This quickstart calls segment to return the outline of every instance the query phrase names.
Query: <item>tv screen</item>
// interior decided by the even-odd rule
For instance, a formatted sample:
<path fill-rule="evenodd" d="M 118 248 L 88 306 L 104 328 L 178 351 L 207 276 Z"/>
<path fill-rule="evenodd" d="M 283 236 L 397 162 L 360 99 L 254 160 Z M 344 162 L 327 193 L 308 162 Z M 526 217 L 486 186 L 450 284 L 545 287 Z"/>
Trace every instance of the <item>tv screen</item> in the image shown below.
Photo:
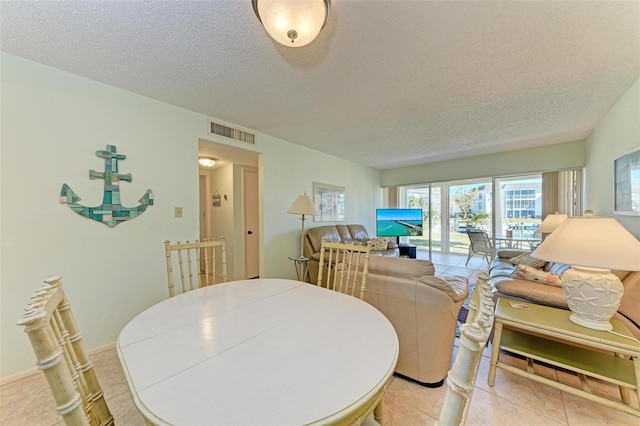
<path fill-rule="evenodd" d="M 422 236 L 422 228 L 423 224 L 422 217 L 422 209 L 404 209 L 395 208 L 391 209 L 376 209 L 376 236 L 381 237 L 419 236 Z"/>

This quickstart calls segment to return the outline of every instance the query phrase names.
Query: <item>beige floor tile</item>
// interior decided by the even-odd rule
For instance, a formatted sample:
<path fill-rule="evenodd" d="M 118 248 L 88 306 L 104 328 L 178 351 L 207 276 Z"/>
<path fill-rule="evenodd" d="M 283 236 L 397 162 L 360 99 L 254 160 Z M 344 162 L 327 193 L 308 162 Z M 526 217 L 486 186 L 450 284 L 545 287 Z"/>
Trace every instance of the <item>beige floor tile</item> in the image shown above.
<path fill-rule="evenodd" d="M 108 399 L 130 391 L 118 357 L 115 348 L 93 355 L 92 359 L 95 371 L 106 398 Z"/>
<path fill-rule="evenodd" d="M 61 420 L 55 410 L 56 405 L 52 394 L 47 385 L 46 389 L 32 388 L 34 392 L 30 392 L 30 388 L 26 386 L 19 392 L 27 395 L 22 398 L 17 400 L 11 396 L 13 402 L 5 404 L 0 409 L 0 424 L 4 426 L 12 426 L 53 425 Z M 20 382 L 15 382 L 11 384 L 2 386 L 2 388 L 13 385 Z M 11 388 L 15 390 L 16 386 Z"/>
<path fill-rule="evenodd" d="M 146 425 L 144 419 L 135 406 L 130 393 L 126 392 L 116 396 L 107 400 L 107 404 L 114 418 L 115 425 L 140 426 Z"/>
<path fill-rule="evenodd" d="M 565 409 L 570 426 L 600 426 L 605 425 L 628 426 L 636 426 L 640 425 L 640 418 L 634 416 L 617 410 L 594 403 L 582 398 L 563 392 L 562 394 Z"/>
<path fill-rule="evenodd" d="M 384 398 L 384 422 L 385 426 L 409 426 L 418 425 L 431 426 L 437 421 L 418 409 L 395 397 L 387 393 Z"/>
<path fill-rule="evenodd" d="M 440 412 L 446 392 L 446 386 L 441 386 L 437 388 L 429 388 L 399 377 L 395 377 L 387 390 L 387 394 L 399 399 L 435 419 L 439 417 Z"/>
<path fill-rule="evenodd" d="M 594 394 L 608 398 L 616 401 L 620 401 L 620 392 L 618 386 L 607 382 L 592 378 L 588 378 L 588 382 L 591 389 Z M 581 384 L 577 374 L 565 371 L 558 371 L 558 378 L 559 382 L 578 388 L 581 388 Z M 638 408 L 638 399 L 636 391 L 630 391 L 630 405 L 633 407 Z M 640 426 L 640 419 L 638 423 Z"/>
<path fill-rule="evenodd" d="M 545 415 L 528 409 L 519 404 L 519 402 L 513 402 L 481 389 L 476 388 L 473 394 L 466 421 L 467 426 L 481 425 L 490 426 L 516 425 L 521 426 L 554 426 L 567 425 L 560 419 L 554 418 L 550 415 Z"/>
<path fill-rule="evenodd" d="M 548 417 L 562 421 L 566 419 L 560 391 L 551 387 L 544 385 L 523 377 L 498 369 L 496 373 L 496 379 L 494 387 L 490 387 L 487 382 L 490 363 L 490 359 L 482 357 L 476 381 L 476 387 L 490 393 L 507 400 L 511 401 L 520 406 Z M 524 368 L 526 361 L 515 358 L 512 361 L 513 364 L 521 364 L 517 367 Z M 553 370 L 551 374 L 556 375 Z"/>

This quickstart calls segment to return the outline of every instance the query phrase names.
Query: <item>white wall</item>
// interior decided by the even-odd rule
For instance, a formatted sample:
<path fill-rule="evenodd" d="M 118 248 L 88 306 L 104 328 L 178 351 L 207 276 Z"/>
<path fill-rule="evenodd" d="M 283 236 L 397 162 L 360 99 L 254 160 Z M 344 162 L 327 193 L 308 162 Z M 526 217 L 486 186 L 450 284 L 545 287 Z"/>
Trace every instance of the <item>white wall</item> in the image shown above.
<path fill-rule="evenodd" d="M 60 274 L 89 349 L 113 342 L 124 325 L 139 312 L 167 297 L 163 240 L 197 239 L 199 235 L 198 180 L 198 139 L 210 137 L 206 134 L 208 117 L 13 56 L 1 53 L 0 236 L 0 378 L 33 368 L 35 359 L 25 335 L 15 323 L 28 299 L 45 277 L 51 274 Z M 347 187 L 347 220 L 373 228 L 374 209 L 381 204 L 380 171 L 310 150 L 257 132 L 256 150 L 263 153 L 260 181 L 264 192 L 262 259 L 264 277 L 295 277 L 293 266 L 286 256 L 299 253 L 299 218 L 285 213 L 297 195 L 306 190 L 311 193 L 313 180 Z M 100 205 L 102 195 L 102 181 L 88 179 L 88 169 L 102 170 L 104 163 L 94 152 L 113 144 L 128 158 L 120 163 L 120 172 L 133 174 L 133 182 L 121 184 L 122 204 L 132 207 L 149 187 L 155 194 L 155 204 L 139 217 L 112 228 L 77 215 L 58 201 L 62 183 L 68 183 L 87 205 Z M 173 218 L 174 206 L 184 207 L 183 219 Z"/>
<path fill-rule="evenodd" d="M 228 280 L 242 279 L 244 275 L 238 274 L 236 263 L 242 264 L 241 259 L 235 256 L 235 239 L 233 234 L 235 217 L 241 217 L 241 211 L 237 212 L 235 208 L 233 195 L 234 187 L 234 165 L 230 164 L 210 171 L 210 186 L 212 195 L 217 192 L 220 196 L 221 204 L 219 207 L 211 207 L 211 232 L 212 238 L 217 239 L 224 236 L 226 240 L 227 261 Z M 228 199 L 223 198 L 226 194 Z"/>
<path fill-rule="evenodd" d="M 291 262 L 286 256 L 298 256 L 300 251 L 300 216 L 285 213 L 298 196 L 304 192 L 313 195 L 313 182 L 317 182 L 345 187 L 345 202 L 346 218 L 344 223 L 359 223 L 364 225 L 371 233 L 375 233 L 375 207 L 381 207 L 382 199 L 382 190 L 380 186 L 380 171 L 311 150 L 307 148 L 264 135 L 262 142 L 269 147 L 269 155 L 264 155 L 263 161 L 264 179 L 264 256 L 264 268 L 265 276 L 275 276 L 280 271 L 287 271 L 289 278 L 295 278 L 295 271 Z M 305 229 L 336 223 L 334 222 L 316 222 L 308 218 L 305 222 Z"/>
<path fill-rule="evenodd" d="M 585 201 L 585 208 L 592 209 L 596 215 L 611 215 L 614 208 L 614 160 L 631 151 L 640 149 L 640 80 L 639 78 L 617 102 L 586 141 L 587 155 L 587 165 L 585 175 L 586 192 Z M 627 216 L 615 215 L 616 219 L 632 233 L 640 239 L 640 216 Z"/>

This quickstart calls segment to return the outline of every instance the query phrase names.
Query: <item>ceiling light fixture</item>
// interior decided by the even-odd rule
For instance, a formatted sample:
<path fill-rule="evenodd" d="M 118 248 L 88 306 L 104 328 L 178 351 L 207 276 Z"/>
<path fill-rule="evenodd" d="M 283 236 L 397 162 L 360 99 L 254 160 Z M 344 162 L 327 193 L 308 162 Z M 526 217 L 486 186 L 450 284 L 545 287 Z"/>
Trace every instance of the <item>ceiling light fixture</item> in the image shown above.
<path fill-rule="evenodd" d="M 213 167 L 219 159 L 215 158 L 206 156 L 199 156 L 198 161 L 201 166 L 206 167 Z"/>
<path fill-rule="evenodd" d="M 328 21 L 330 14 L 330 0 L 252 0 L 252 5 L 255 13 L 269 35 L 280 44 L 291 47 L 302 47 L 313 41 Z"/>

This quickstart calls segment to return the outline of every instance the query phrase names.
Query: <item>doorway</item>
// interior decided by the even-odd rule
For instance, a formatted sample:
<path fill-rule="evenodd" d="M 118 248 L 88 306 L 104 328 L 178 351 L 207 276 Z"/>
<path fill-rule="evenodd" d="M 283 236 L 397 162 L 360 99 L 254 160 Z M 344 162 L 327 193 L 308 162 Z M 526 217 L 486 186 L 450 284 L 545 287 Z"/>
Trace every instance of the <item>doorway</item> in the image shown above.
<path fill-rule="evenodd" d="M 260 153 L 254 151 L 208 140 L 199 139 L 199 155 L 212 157 L 218 160 L 212 168 L 200 168 L 200 233 L 209 239 L 224 236 L 226 242 L 228 279 L 232 280 L 258 278 L 262 269 L 260 248 L 262 239 L 261 223 L 262 219 L 260 208 L 262 204 L 262 192 L 260 184 Z"/>

